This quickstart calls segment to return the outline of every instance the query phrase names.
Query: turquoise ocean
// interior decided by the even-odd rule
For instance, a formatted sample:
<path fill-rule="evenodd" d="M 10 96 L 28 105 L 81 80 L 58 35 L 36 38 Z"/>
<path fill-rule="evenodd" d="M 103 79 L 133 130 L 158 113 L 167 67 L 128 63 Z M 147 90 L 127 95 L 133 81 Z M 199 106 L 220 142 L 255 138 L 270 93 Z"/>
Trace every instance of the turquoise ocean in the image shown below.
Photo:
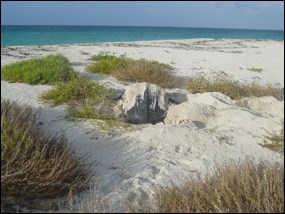
<path fill-rule="evenodd" d="M 258 30 L 236 29 L 197 28 L 164 27 L 130 27 L 122 26 L 124 27 L 114 26 L 11 26 L 5 25 L 1 27 L 1 46 L 19 46 L 42 45 L 64 44 L 85 43 L 112 42 L 144 41 L 151 40 L 160 40 L 183 39 L 204 38 L 227 39 L 246 39 L 269 40 L 284 40 L 284 31 L 270 30 Z"/>

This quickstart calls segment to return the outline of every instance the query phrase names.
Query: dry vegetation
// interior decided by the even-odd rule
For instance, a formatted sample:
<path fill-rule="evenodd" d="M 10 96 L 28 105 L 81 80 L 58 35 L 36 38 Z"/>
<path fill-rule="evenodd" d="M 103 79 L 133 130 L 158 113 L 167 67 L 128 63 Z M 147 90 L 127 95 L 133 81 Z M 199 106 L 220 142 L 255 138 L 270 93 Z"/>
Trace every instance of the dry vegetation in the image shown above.
<path fill-rule="evenodd" d="M 29 107 L 19 107 L 16 103 L 5 100 L 1 100 L 1 205 L 5 208 L 10 207 L 13 203 L 33 206 L 32 199 L 39 199 L 54 198 L 63 196 L 70 192 L 77 192 L 88 186 L 91 173 L 91 166 L 86 157 L 77 157 L 68 144 L 65 136 L 61 134 L 56 135 L 52 134 L 48 131 L 39 128 L 39 112 L 35 112 Z"/>
<path fill-rule="evenodd" d="M 99 55 L 91 58 L 95 62 L 86 67 L 86 70 L 90 72 L 105 74 L 111 74 L 119 80 L 134 82 L 146 82 L 158 85 L 164 88 L 171 88 L 175 87 L 178 83 L 177 79 L 171 75 L 170 70 L 173 69 L 170 65 L 162 63 L 155 61 L 149 61 L 144 59 L 136 60 L 131 59 L 123 56 L 118 57 L 111 55 Z"/>
<path fill-rule="evenodd" d="M 192 91 L 192 93 L 216 92 L 220 92 L 228 96 L 232 99 L 238 100 L 244 97 L 249 97 L 254 96 L 258 97 L 267 96 L 272 96 L 279 100 L 284 100 L 284 89 L 279 88 L 269 85 L 263 86 L 255 82 L 249 83 L 243 83 L 232 79 L 227 77 L 220 74 L 216 74 L 211 79 L 203 75 L 198 75 L 190 77 L 187 83 L 187 89 Z"/>
<path fill-rule="evenodd" d="M 284 213 L 284 167 L 278 164 L 261 163 L 256 166 L 250 159 L 242 163 L 240 162 L 231 162 L 224 165 L 216 165 L 215 170 L 213 175 L 207 174 L 205 178 L 198 174 L 196 178 L 192 178 L 188 179 L 179 186 L 173 184 L 169 187 L 161 188 L 156 192 L 155 201 L 158 210 L 148 207 L 129 207 L 131 211 L 141 212 L 140 211 L 172 213 L 194 213 L 198 212 L 207 213 Z"/>
<path fill-rule="evenodd" d="M 113 76 L 120 80 L 132 82 L 132 81 L 139 82 L 146 82 L 150 83 L 155 84 L 163 88 L 174 88 L 178 83 L 178 81 L 174 79 L 174 77 L 167 71 L 161 68 L 162 67 L 158 64 L 152 64 L 142 60 L 139 60 L 134 63 L 131 63 L 127 65 L 123 68 L 119 68 L 113 71 Z"/>
<path fill-rule="evenodd" d="M 279 133 L 278 134 L 274 133 L 268 133 L 268 136 L 266 136 L 266 139 L 270 140 L 271 143 L 263 145 L 261 146 L 268 148 L 272 150 L 280 153 L 284 155 L 284 121 L 285 120 L 281 121 L 281 122 L 283 126 Z"/>

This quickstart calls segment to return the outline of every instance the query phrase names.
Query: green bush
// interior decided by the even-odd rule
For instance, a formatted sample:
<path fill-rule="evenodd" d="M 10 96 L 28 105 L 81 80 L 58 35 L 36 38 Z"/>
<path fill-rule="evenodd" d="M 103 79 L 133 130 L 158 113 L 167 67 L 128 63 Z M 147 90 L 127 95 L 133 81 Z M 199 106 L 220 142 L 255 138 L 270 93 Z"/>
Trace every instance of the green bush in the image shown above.
<path fill-rule="evenodd" d="M 57 54 L 58 55 L 49 55 L 45 57 L 41 58 L 35 58 L 17 62 L 3 66 L 1 70 L 1 77 L 5 80 L 15 82 L 22 82 L 32 84 L 54 84 L 58 82 L 65 82 L 70 80 L 75 77 L 79 75 L 70 67 L 69 62 L 66 58 L 61 55 Z"/>
<path fill-rule="evenodd" d="M 69 116 L 79 118 L 93 119 L 110 120 L 114 120 L 113 115 L 103 112 L 111 112 L 112 103 L 108 99 L 109 94 L 109 90 L 95 82 L 81 78 L 75 78 L 70 81 L 66 83 L 59 83 L 52 89 L 48 91 L 43 93 L 40 97 L 41 100 L 50 103 L 54 105 L 66 104 L 69 106 L 68 109 Z"/>
<path fill-rule="evenodd" d="M 94 56 L 90 59 L 97 62 L 87 66 L 86 69 L 87 71 L 95 73 L 108 74 L 112 74 L 112 72 L 116 69 L 125 67 L 127 64 L 131 63 L 131 60 L 121 56 L 122 57 L 118 57 L 111 55 L 97 55 L 99 56 Z"/>
<path fill-rule="evenodd" d="M 80 77 L 81 78 L 75 78 L 65 83 L 59 83 L 52 89 L 42 94 L 40 98 L 49 102 L 53 104 L 53 105 L 57 105 L 66 103 L 68 104 L 75 103 L 79 103 L 79 104 L 83 103 L 87 100 L 90 99 L 94 101 L 95 102 L 103 102 L 103 103 L 107 101 L 108 91 L 103 87 L 98 84 L 98 83 L 90 81 Z"/>

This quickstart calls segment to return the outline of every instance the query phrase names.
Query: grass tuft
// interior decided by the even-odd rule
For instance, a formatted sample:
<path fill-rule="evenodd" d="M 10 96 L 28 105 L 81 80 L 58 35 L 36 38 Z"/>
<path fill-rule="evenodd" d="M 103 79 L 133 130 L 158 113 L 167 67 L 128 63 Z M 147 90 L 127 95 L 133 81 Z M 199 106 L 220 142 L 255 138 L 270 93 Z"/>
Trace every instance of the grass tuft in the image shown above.
<path fill-rule="evenodd" d="M 123 68 L 115 69 L 117 70 L 113 71 L 113 76 L 119 80 L 134 82 L 146 82 L 150 83 L 155 84 L 163 88 L 173 88 L 177 85 L 178 81 L 166 70 L 161 68 L 165 66 L 162 66 L 157 63 L 147 62 L 144 60 L 139 60 L 134 63 L 129 64 Z"/>
<path fill-rule="evenodd" d="M 88 53 L 83 51 L 84 52 L 79 52 L 83 55 L 90 55 Z"/>
<path fill-rule="evenodd" d="M 149 61 L 144 59 L 136 60 L 131 59 L 123 56 L 117 57 L 113 55 L 100 55 L 94 56 L 91 59 L 96 62 L 86 67 L 86 71 L 104 74 L 111 74 L 119 80 L 135 82 L 146 82 L 158 85 L 164 88 L 172 88 L 176 86 L 178 82 L 169 72 L 172 68 L 169 64 L 160 63 L 157 61 Z"/>
<path fill-rule="evenodd" d="M 187 84 L 187 89 L 192 91 L 192 93 L 216 92 L 220 92 L 228 96 L 232 99 L 238 100 L 244 97 L 249 97 L 253 96 L 257 97 L 268 96 L 272 96 L 279 100 L 284 100 L 284 93 L 282 93 L 282 89 L 269 85 L 263 86 L 255 82 L 250 83 L 246 84 L 221 75 L 217 75 L 212 78 L 214 79 L 210 79 L 203 75 L 197 75 L 189 78 Z"/>
<path fill-rule="evenodd" d="M 75 78 L 68 82 L 64 83 L 59 83 L 52 89 L 46 92 L 41 95 L 40 99 L 45 100 L 49 102 L 54 105 L 58 105 L 66 103 L 67 104 L 71 104 L 76 103 L 81 104 L 85 102 L 86 100 L 90 99 L 94 101 L 95 102 L 106 102 L 108 94 L 107 90 L 98 84 L 98 83 L 87 80 L 83 78 L 79 77 L 80 78 Z"/>
<path fill-rule="evenodd" d="M 251 67 L 253 68 L 247 68 L 247 70 L 254 72 L 262 72 L 263 69 L 261 68 Z"/>
<path fill-rule="evenodd" d="M 127 64 L 131 63 L 131 60 L 126 58 L 122 56 L 121 57 L 117 57 L 113 55 L 98 55 L 93 57 L 90 59 L 96 62 L 92 64 L 91 64 L 86 67 L 86 70 L 90 72 L 104 74 L 112 74 L 113 71 L 119 68 L 124 68 Z"/>
<path fill-rule="evenodd" d="M 68 145 L 67 138 L 62 134 L 53 134 L 49 131 L 45 130 L 39 128 L 39 111 L 35 112 L 29 107 L 26 106 L 22 107 L 13 102 L 5 100 L 1 100 L 1 205 L 5 207 L 9 207 L 9 203 L 23 204 L 33 206 L 32 199 L 44 199 L 61 197 L 71 192 L 77 192 L 87 187 L 91 176 L 91 166 L 86 157 L 77 157 Z"/>
<path fill-rule="evenodd" d="M 213 175 L 207 174 L 205 178 L 199 174 L 194 178 L 187 179 L 180 187 L 173 184 L 168 187 L 161 187 L 156 194 L 155 201 L 158 208 L 158 212 L 169 213 L 195 213 L 199 212 L 206 213 L 284 213 L 284 185 L 283 166 L 278 164 L 260 163 L 256 166 L 250 159 L 244 162 L 233 162 L 227 163 L 223 166 L 217 165 Z"/>
<path fill-rule="evenodd" d="M 79 105 L 77 104 L 69 106 L 68 111 L 69 115 L 72 117 L 79 118 L 92 119 L 105 120 L 110 121 L 115 119 L 109 114 L 105 113 L 104 114 L 100 107 L 96 106 L 95 105 L 89 98 L 88 100 Z"/>
<path fill-rule="evenodd" d="M 265 137 L 272 142 L 269 144 L 262 145 L 262 146 L 270 149 L 274 151 L 278 152 L 282 154 L 284 154 L 284 121 L 285 120 L 281 121 L 281 122 L 283 126 L 279 134 L 267 133 L 270 135 Z"/>
<path fill-rule="evenodd" d="M 69 62 L 66 58 L 59 54 L 55 55 L 49 55 L 45 57 L 39 58 L 35 58 L 21 61 L 6 65 L 1 69 L 1 77 L 5 80 L 15 82 L 22 82 L 32 84 L 54 84 L 58 82 L 64 82 L 68 81 L 74 77 L 79 75 L 70 67 Z"/>

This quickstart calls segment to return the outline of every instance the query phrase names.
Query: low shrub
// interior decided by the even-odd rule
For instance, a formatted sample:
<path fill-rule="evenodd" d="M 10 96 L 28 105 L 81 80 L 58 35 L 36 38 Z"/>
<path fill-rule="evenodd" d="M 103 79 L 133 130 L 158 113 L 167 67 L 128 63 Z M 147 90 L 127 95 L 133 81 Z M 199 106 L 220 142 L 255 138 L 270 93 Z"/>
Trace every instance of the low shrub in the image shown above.
<path fill-rule="evenodd" d="M 119 68 L 113 71 L 113 76 L 119 80 L 134 82 L 146 82 L 150 83 L 155 84 L 163 88 L 173 88 L 177 85 L 178 81 L 171 75 L 169 71 L 162 69 L 162 66 L 156 63 L 148 62 L 147 62 L 143 60 L 139 60 L 134 63 L 131 63 L 127 65 L 123 68 Z"/>
<path fill-rule="evenodd" d="M 98 55 L 93 57 L 90 59 L 96 62 L 87 66 L 86 69 L 87 71 L 95 73 L 108 74 L 112 74 L 112 72 L 116 69 L 125 67 L 128 64 L 132 62 L 131 60 L 126 58 L 122 56 L 121 57 L 117 57 L 113 55 Z"/>
<path fill-rule="evenodd" d="M 99 55 L 91 58 L 96 62 L 86 67 L 86 71 L 104 74 L 111 74 L 119 80 L 135 82 L 146 82 L 158 85 L 164 88 L 171 88 L 175 87 L 178 83 L 175 77 L 172 76 L 169 71 L 174 68 L 167 64 L 161 63 L 157 61 L 150 61 L 143 59 L 135 60 L 122 56 L 118 57 L 111 55 Z"/>
<path fill-rule="evenodd" d="M 32 200 L 37 199 L 42 199 L 55 198 L 66 195 L 71 192 L 76 192 L 88 187 L 91 175 L 92 176 L 90 163 L 86 157 L 77 156 L 68 144 L 67 139 L 63 134 L 52 134 L 49 130 L 44 130 L 39 127 L 39 111 L 34 111 L 28 106 L 20 106 L 13 102 L 5 100 L 1 100 L 1 205 L 8 208 L 12 198 L 13 203 L 33 206 Z"/>
<path fill-rule="evenodd" d="M 66 103 L 69 104 L 77 103 L 79 104 L 83 103 L 87 100 L 93 100 L 94 102 L 103 103 L 107 101 L 108 92 L 102 85 L 101 87 L 98 83 L 79 77 L 81 78 L 75 78 L 68 82 L 64 83 L 59 83 L 52 89 L 42 94 L 40 98 L 41 100 L 45 100 L 54 105 L 58 105 Z"/>
<path fill-rule="evenodd" d="M 155 203 L 158 208 L 158 212 L 169 213 L 196 213 L 200 212 L 205 213 L 284 213 L 284 166 L 262 162 L 256 165 L 250 160 L 243 162 L 231 162 L 224 165 L 217 165 L 213 175 L 207 174 L 205 178 L 199 174 L 195 177 L 183 181 L 181 187 L 173 184 L 168 187 L 162 187 L 156 192 Z M 150 210 L 144 208 L 141 210 Z"/>
<path fill-rule="evenodd" d="M 54 55 L 49 55 L 45 57 L 39 58 L 34 58 L 17 62 L 3 66 L 1 70 L 1 77 L 5 80 L 15 82 L 22 82 L 32 84 L 54 84 L 58 82 L 65 82 L 70 80 L 74 77 L 76 77 L 79 75 L 70 67 L 69 62 L 66 58 L 59 54 Z"/>
<path fill-rule="evenodd" d="M 71 117 L 90 119 L 109 120 L 115 120 L 111 114 L 111 109 L 113 105 L 108 99 L 109 95 L 109 90 L 95 82 L 81 78 L 75 78 L 70 81 L 66 83 L 61 83 L 57 84 L 54 88 L 48 91 L 43 93 L 40 97 L 42 101 L 50 103 L 54 105 L 67 104 L 68 106 L 68 116 Z"/>

